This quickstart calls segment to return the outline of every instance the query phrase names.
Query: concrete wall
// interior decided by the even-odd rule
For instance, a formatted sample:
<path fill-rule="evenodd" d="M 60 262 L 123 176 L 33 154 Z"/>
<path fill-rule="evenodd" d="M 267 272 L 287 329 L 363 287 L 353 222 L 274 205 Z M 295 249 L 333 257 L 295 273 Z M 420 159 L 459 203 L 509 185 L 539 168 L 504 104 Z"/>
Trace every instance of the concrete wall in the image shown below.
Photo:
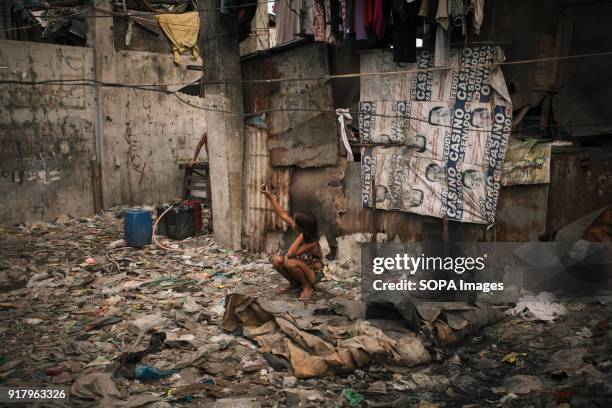
<path fill-rule="evenodd" d="M 243 88 L 245 112 L 249 113 L 269 109 L 295 109 L 291 111 L 274 111 L 265 115 L 268 134 L 268 146 L 272 166 L 322 167 L 336 164 L 338 155 L 337 121 L 334 113 L 313 111 L 313 107 L 326 112 L 333 109 L 331 84 L 327 82 L 299 81 L 285 81 L 268 83 L 244 83 Z M 243 59 L 242 66 L 242 73 L 245 80 L 306 77 L 318 77 L 330 74 L 326 43 L 306 43 L 274 49 Z"/>
<path fill-rule="evenodd" d="M 196 145 L 205 127 L 204 114 L 202 110 L 184 105 L 173 96 L 144 91 L 121 89 L 102 89 L 100 93 L 103 126 L 102 159 L 103 194 L 105 207 L 123 204 L 155 203 L 179 197 L 182 188 L 183 174 L 177 166 L 180 161 L 188 161 L 192 156 Z M 139 67 L 146 66 L 147 59 L 131 58 L 126 58 L 126 63 Z M 199 98 L 181 94 L 181 99 L 188 100 L 193 104 L 202 104 Z M 138 83 L 138 78 L 131 78 L 134 83 Z M 142 68 L 134 72 L 142 72 Z M 204 151 L 200 157 L 205 157 Z"/>
<path fill-rule="evenodd" d="M 92 215 L 97 207 L 107 208 L 119 204 L 133 205 L 166 201 L 181 195 L 182 175 L 177 163 L 191 158 L 195 147 L 206 126 L 203 99 L 181 94 L 185 104 L 172 94 L 124 88 L 59 85 L 28 85 L 2 84 L 0 95 L 0 193 L 4 199 L 0 212 L 0 223 L 14 223 L 39 220 L 52 220 L 62 213 L 76 217 Z M 91 47 L 75 47 L 0 40 L 0 78 L 4 80 L 35 81 L 54 79 L 96 79 L 107 83 L 168 85 L 167 89 L 173 91 L 197 80 L 201 73 L 175 65 L 171 55 L 131 51 L 114 51 L 112 18 L 94 18 L 88 36 Z"/>
<path fill-rule="evenodd" d="M 180 195 L 182 183 L 182 174 L 178 167 L 178 162 L 187 160 L 192 156 L 196 145 L 205 128 L 204 111 L 181 102 L 176 96 L 162 93 L 134 89 L 101 87 L 100 92 L 103 206 L 108 207 L 120 204 L 131 204 L 153 203 L 171 199 Z M 116 51 L 113 42 L 113 31 L 112 20 L 107 18 L 93 18 L 91 35 L 96 49 L 96 73 L 98 81 L 136 85 L 154 84 L 159 85 L 169 84 L 168 88 L 174 91 L 200 78 L 200 73 L 175 64 L 171 55 L 136 51 Z M 181 94 L 180 98 L 196 106 L 203 106 L 203 99 Z M 185 63 L 198 63 L 190 60 L 190 55 L 184 55 Z M 102 2 L 97 6 L 110 8 L 109 2 Z"/>
<path fill-rule="evenodd" d="M 94 101 L 92 88 L 86 87 L 39 85 L 35 87 L 28 85 L 2 84 L 0 94 L 0 195 L 2 202 L 0 209 L 0 223 L 10 224 L 28 221 L 53 219 L 60 214 L 69 214 L 76 217 L 90 215 L 94 212 L 92 162 L 95 158 L 94 131 Z M 22 81 L 92 78 L 93 49 L 46 44 L 0 40 L 0 79 Z"/>

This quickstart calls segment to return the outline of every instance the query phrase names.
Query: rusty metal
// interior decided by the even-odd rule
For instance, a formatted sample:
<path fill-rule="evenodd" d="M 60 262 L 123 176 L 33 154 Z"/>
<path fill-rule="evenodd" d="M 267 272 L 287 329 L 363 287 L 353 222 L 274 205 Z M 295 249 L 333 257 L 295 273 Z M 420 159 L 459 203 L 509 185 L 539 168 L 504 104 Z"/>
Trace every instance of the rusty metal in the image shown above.
<path fill-rule="evenodd" d="M 270 164 L 270 159 L 267 146 L 268 136 L 266 129 L 248 125 L 245 128 L 245 166 L 244 170 L 245 184 L 244 197 L 245 209 L 243 213 L 244 219 L 244 243 L 250 251 L 261 252 L 265 246 L 265 232 L 272 230 L 287 230 L 287 225 L 274 212 L 268 200 L 260 191 L 260 185 L 266 182 L 282 207 L 289 211 L 289 192 L 291 176 L 291 168 L 273 168 Z"/>
<path fill-rule="evenodd" d="M 551 159 L 550 192 L 548 201 L 547 232 L 557 231 L 566 225 L 582 216 L 612 203 L 612 149 L 601 147 L 580 148 L 570 147 L 553 147 Z"/>

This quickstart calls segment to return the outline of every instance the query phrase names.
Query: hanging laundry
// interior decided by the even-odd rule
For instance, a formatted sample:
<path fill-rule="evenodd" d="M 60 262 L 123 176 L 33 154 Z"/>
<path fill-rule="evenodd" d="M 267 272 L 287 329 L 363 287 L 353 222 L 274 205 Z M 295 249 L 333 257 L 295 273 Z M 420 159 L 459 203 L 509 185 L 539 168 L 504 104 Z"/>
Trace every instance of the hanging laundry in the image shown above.
<path fill-rule="evenodd" d="M 340 0 L 340 30 L 341 34 L 346 34 L 346 22 L 347 22 L 346 18 L 347 8 L 346 10 L 347 4 L 347 0 Z"/>
<path fill-rule="evenodd" d="M 341 31 L 340 23 L 341 19 L 341 14 L 340 4 L 339 0 L 329 0 L 330 18 L 331 28 L 331 32 L 335 35 L 339 34 Z"/>
<path fill-rule="evenodd" d="M 416 54 L 417 50 L 416 43 L 416 38 L 418 19 L 418 13 L 421 5 L 419 0 L 408 3 L 404 0 L 393 0 L 392 8 L 393 30 L 393 58 L 396 63 L 412 63 L 416 62 Z"/>
<path fill-rule="evenodd" d="M 182 65 L 180 55 L 188 50 L 191 50 L 193 60 L 197 59 L 199 55 L 197 44 L 198 38 L 200 21 L 198 11 L 179 14 L 159 14 L 155 16 L 157 21 L 172 45 L 172 50 L 174 57 L 174 62 L 179 65 Z"/>
<path fill-rule="evenodd" d="M 450 31 L 452 28 L 449 17 L 449 0 L 440 0 L 438 3 L 438 8 L 436 14 L 436 20 L 438 24 L 436 29 L 435 50 L 435 55 L 434 66 L 438 67 L 447 65 L 449 63 L 450 55 Z"/>
<path fill-rule="evenodd" d="M 300 13 L 300 24 L 302 28 L 302 33 L 308 35 L 314 35 L 314 4 L 315 0 L 303 0 L 303 4 Z"/>
<path fill-rule="evenodd" d="M 363 40 L 367 39 L 366 29 L 365 24 L 365 4 L 366 0 L 355 0 L 355 24 L 356 40 Z"/>
<path fill-rule="evenodd" d="M 345 20 L 345 34 L 347 35 L 351 34 L 355 32 L 354 17 L 354 0 L 346 0 L 346 16 L 344 22 Z"/>
<path fill-rule="evenodd" d="M 373 31 L 376 36 L 380 39 L 380 38 L 384 37 L 385 31 L 385 26 L 386 20 L 385 22 L 384 7 L 384 0 L 375 0 L 374 4 L 373 27 Z"/>
<path fill-rule="evenodd" d="M 450 37 L 451 39 L 450 30 L 453 28 L 450 25 L 448 30 L 444 29 L 442 25 L 438 25 L 436 29 L 435 49 L 435 53 L 434 66 L 439 67 L 445 66 L 449 64 L 450 60 Z"/>
<path fill-rule="evenodd" d="M 364 24 L 367 30 L 372 30 L 374 21 L 374 10 L 375 0 L 365 0 L 364 3 Z"/>
<path fill-rule="evenodd" d="M 449 26 L 448 0 L 440 0 L 438 3 L 438 7 L 435 18 L 439 25 L 443 27 L 446 30 L 448 30 Z"/>
<path fill-rule="evenodd" d="M 433 31 L 437 25 L 436 16 L 438 8 L 439 0 L 422 0 L 418 15 L 423 18 L 423 34 L 433 32 Z"/>
<path fill-rule="evenodd" d="M 276 34 L 277 44 L 285 43 L 294 39 L 296 35 L 301 32 L 300 21 L 300 11 L 302 7 L 302 0 L 284 0 L 280 1 L 276 1 L 274 7 L 275 13 L 277 17 L 277 30 Z"/>
<path fill-rule="evenodd" d="M 451 19 L 451 24 L 454 27 L 461 27 L 461 35 L 464 36 L 467 34 L 467 27 L 465 15 L 466 11 L 463 0 L 449 0 L 448 11 L 449 15 Z"/>
<path fill-rule="evenodd" d="M 331 4 L 338 0 L 325 0 L 324 3 L 325 28 L 325 37 L 324 41 L 328 43 L 336 43 L 336 37 L 333 28 Z"/>
<path fill-rule="evenodd" d="M 450 0 L 448 6 L 448 14 L 453 17 L 463 16 L 465 13 L 463 0 Z"/>
<path fill-rule="evenodd" d="M 480 29 L 483 21 L 484 13 L 484 0 L 473 0 L 474 13 L 474 17 L 473 21 L 474 29 L 475 34 L 480 34 Z"/>
<path fill-rule="evenodd" d="M 314 37 L 315 41 L 319 41 L 324 42 L 326 38 L 325 15 L 325 7 L 324 0 L 314 0 L 314 23 L 313 27 Z"/>

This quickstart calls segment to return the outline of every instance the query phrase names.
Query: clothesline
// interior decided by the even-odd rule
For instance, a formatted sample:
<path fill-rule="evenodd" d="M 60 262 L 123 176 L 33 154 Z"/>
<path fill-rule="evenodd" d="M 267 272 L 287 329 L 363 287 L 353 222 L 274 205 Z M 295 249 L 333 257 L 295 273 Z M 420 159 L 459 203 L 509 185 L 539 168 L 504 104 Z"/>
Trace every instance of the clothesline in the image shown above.
<path fill-rule="evenodd" d="M 187 105 L 201 110 L 213 112 L 229 114 L 245 117 L 249 117 L 278 112 L 309 112 L 330 113 L 337 114 L 336 110 L 332 109 L 308 108 L 290 108 L 268 109 L 250 113 L 238 112 L 221 109 L 199 106 L 183 99 L 178 91 L 168 91 L 163 85 L 156 88 L 149 88 L 141 86 L 116 83 L 105 83 L 100 81 L 90 80 L 77 80 L 83 82 L 74 82 L 75 80 L 59 80 L 51 82 L 49 81 L 28 81 L 0 80 L 0 85 L 5 84 L 29 85 L 30 86 L 43 85 L 95 86 L 99 86 L 115 88 L 124 88 L 155 92 L 171 95 L 175 96 L 179 101 Z M 611 126 L 611 123 L 571 123 L 569 124 L 546 124 L 545 128 L 564 127 L 592 127 Z M 370 116 L 374 116 L 388 118 L 397 118 L 408 119 L 424 122 L 427 120 L 409 116 L 403 116 L 374 113 L 369 113 Z M 522 128 L 521 130 L 532 128 L 540 127 L 541 124 Z M 359 112 L 349 111 L 345 112 L 354 115 L 359 115 Z M 441 124 L 440 127 L 452 128 L 453 127 Z M 519 129 L 511 132 L 513 134 L 519 132 Z M 612 51 L 608 54 L 612 55 Z"/>
<path fill-rule="evenodd" d="M 262 83 L 310 81 L 328 80 L 367 76 L 379 76 L 405 74 L 410 74 L 422 72 L 450 70 L 455 70 L 460 69 L 457 67 L 433 67 L 429 68 L 419 68 L 396 71 L 385 71 L 345 74 L 340 74 L 312 77 L 276 78 L 271 79 L 235 80 L 215 80 L 211 81 L 203 80 L 196 80 L 191 82 L 155 84 L 129 84 L 129 86 L 144 87 L 159 87 L 163 88 L 170 87 L 191 85 L 195 83 L 213 84 L 250 83 Z M 490 64 L 473 65 L 474 68 L 486 66 L 490 66 L 515 65 L 578 59 L 607 56 L 612 56 L 612 50 L 595 53 L 579 54 L 564 56 L 508 61 Z M 0 84 L 15 83 L 29 85 L 66 85 L 91 80 L 83 77 L 82 79 L 42 80 L 34 82 L 24 81 L 0 81 Z M 192 68 L 197 66 L 190 65 L 188 68 Z M 198 70 L 202 69 L 198 65 Z"/>

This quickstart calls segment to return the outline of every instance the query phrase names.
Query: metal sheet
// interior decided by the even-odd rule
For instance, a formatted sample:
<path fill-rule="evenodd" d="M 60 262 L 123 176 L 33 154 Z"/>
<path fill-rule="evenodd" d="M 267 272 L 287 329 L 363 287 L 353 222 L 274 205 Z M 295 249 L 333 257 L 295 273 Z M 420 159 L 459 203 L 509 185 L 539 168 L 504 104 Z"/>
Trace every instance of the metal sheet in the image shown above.
<path fill-rule="evenodd" d="M 492 241 L 495 233 L 496 241 L 515 241 L 520 242 L 537 240 L 539 235 L 545 231 L 548 188 L 548 184 L 502 187 L 496 220 L 496 228 L 487 232 L 483 225 L 448 222 L 449 240 L 459 242 L 484 241 Z M 349 163 L 344 181 L 344 188 L 346 199 L 346 206 L 340 216 L 340 234 L 347 234 L 361 232 L 370 233 L 375 231 L 386 234 L 392 239 L 397 235 L 402 242 L 435 241 L 443 239 L 443 221 L 439 219 L 402 212 L 376 210 L 376 220 L 372 209 L 363 209 L 361 205 L 360 163 Z"/>
<path fill-rule="evenodd" d="M 601 147 L 584 148 L 562 147 L 553 147 L 551 161 L 551 169 L 550 192 L 548 204 L 547 232 L 557 231 L 577 219 L 604 206 L 612 204 L 612 149 Z"/>
<path fill-rule="evenodd" d="M 549 184 L 536 184 L 534 185 L 519 185 L 504 187 L 501 188 L 499 202 L 497 212 L 495 230 L 495 236 L 497 241 L 512 242 L 517 242 L 538 241 L 540 234 L 544 233 L 546 229 L 546 221 L 547 201 L 549 188 Z"/>
<path fill-rule="evenodd" d="M 244 224 L 243 242 L 250 251 L 261 252 L 264 248 L 266 231 L 275 230 L 286 230 L 287 226 L 274 212 L 268 200 L 260 191 L 260 185 L 266 182 L 277 198 L 280 205 L 289 211 L 289 189 L 291 177 L 291 168 L 273 168 L 270 164 L 267 144 L 268 140 L 268 135 L 265 129 L 247 125 L 245 129 L 245 160 L 244 175 L 245 179 L 244 202 L 246 211 L 243 212 Z"/>

